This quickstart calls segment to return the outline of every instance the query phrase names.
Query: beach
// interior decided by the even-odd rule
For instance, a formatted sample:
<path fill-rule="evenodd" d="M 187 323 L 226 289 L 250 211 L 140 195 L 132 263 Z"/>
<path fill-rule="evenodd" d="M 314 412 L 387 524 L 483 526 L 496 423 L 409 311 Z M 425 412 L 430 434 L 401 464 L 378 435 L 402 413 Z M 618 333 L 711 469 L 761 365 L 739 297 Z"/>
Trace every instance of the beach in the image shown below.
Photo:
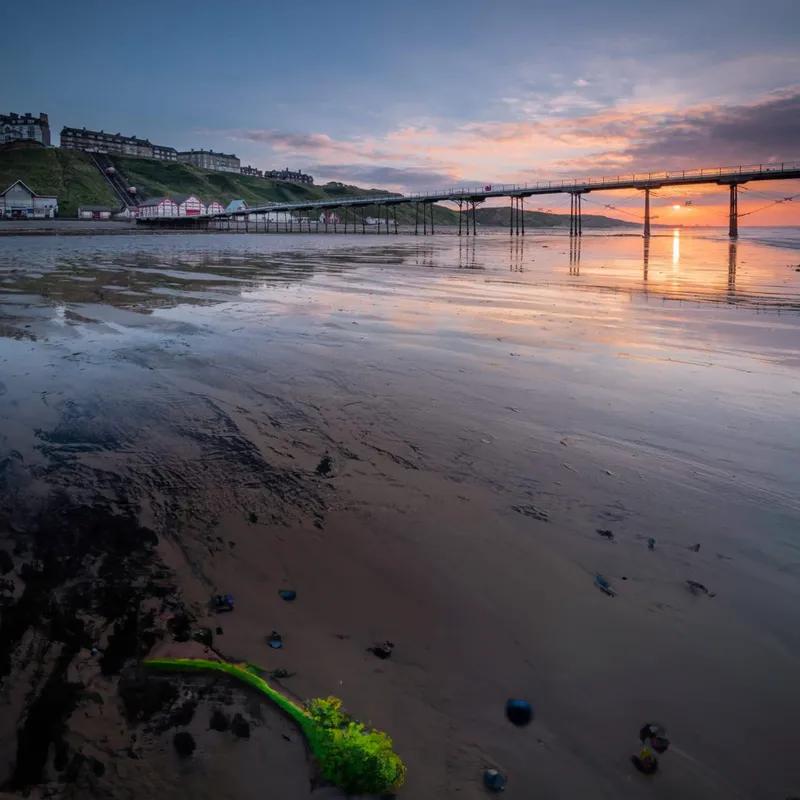
<path fill-rule="evenodd" d="M 362 237 L 210 235 L 0 238 L 0 540 L 3 595 L 0 709 L 0 791 L 34 797 L 194 798 L 342 797 L 333 787 L 319 787 L 298 730 L 246 690 L 220 679 L 174 678 L 179 691 L 144 712 L 138 656 L 176 651 L 176 621 L 212 630 L 221 657 L 287 671 L 275 684 L 297 699 L 336 695 L 351 715 L 389 734 L 409 771 L 398 798 L 484 798 L 483 769 L 496 768 L 508 777 L 508 798 L 781 798 L 800 794 L 800 765 L 785 756 L 800 706 L 800 504 L 796 463 L 800 445 L 800 235 L 787 229 L 746 233 L 736 245 L 716 231 L 661 231 L 646 244 L 637 234 L 591 234 L 577 244 L 561 233 Z M 642 724 L 664 724 L 671 742 L 657 776 L 642 776 L 631 765 Z M 536 712 L 532 724 L 517 729 L 503 715 L 509 697 L 528 699 Z M 248 737 L 208 729 L 218 707 L 248 720 Z M 189 729 L 199 745 L 190 759 L 177 758 L 171 737 Z M 233 613 L 213 613 L 208 602 L 221 593 L 235 596 Z M 379 660 L 367 648 L 393 641 L 392 657 Z M 284 637 L 279 651 L 265 643 L 273 629 Z M 614 588 L 612 597 L 594 585 L 599 574 Z M 284 602 L 280 589 L 296 589 L 297 600 Z"/>

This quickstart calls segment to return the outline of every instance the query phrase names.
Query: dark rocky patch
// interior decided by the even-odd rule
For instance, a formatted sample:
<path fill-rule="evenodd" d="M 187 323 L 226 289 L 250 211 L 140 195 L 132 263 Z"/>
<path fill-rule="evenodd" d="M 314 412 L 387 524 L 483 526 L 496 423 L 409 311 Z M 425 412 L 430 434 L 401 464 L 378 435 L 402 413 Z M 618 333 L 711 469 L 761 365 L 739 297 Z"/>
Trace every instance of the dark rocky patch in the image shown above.
<path fill-rule="evenodd" d="M 184 731 L 175 734 L 173 740 L 173 744 L 178 755 L 182 757 L 190 757 L 196 748 L 196 743 L 191 733 Z"/>
<path fill-rule="evenodd" d="M 0 574 L 4 575 L 13 570 L 14 566 L 14 563 L 9 553 L 5 549 L 0 549 Z"/>
<path fill-rule="evenodd" d="M 174 683 L 166 679 L 149 676 L 142 678 L 135 676 L 123 676 L 118 685 L 118 693 L 122 701 L 126 719 L 130 722 L 148 721 L 155 715 L 170 707 L 177 700 L 178 690 Z"/>
<path fill-rule="evenodd" d="M 231 732 L 238 738 L 250 739 L 250 723 L 238 712 L 233 718 L 231 725 Z"/>
<path fill-rule="evenodd" d="M 228 730 L 230 726 L 230 721 L 228 717 L 221 709 L 217 708 L 212 711 L 210 719 L 210 728 L 216 731 L 223 732 Z"/>
<path fill-rule="evenodd" d="M 318 475 L 327 476 L 333 472 L 334 464 L 333 460 L 330 456 L 326 455 L 319 462 L 315 470 Z"/>

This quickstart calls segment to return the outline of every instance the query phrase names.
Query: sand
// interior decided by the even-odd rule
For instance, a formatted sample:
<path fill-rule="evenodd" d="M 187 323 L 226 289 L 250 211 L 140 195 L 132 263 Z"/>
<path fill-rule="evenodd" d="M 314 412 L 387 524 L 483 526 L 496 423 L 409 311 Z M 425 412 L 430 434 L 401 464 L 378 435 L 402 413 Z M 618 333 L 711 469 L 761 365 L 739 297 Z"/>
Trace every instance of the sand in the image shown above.
<path fill-rule="evenodd" d="M 762 266 L 739 277 L 739 302 L 720 307 L 712 300 L 730 296 L 729 275 L 716 284 L 712 265 L 727 266 L 728 248 L 700 239 L 683 242 L 684 296 L 674 302 L 674 243 L 654 240 L 646 296 L 641 289 L 640 241 L 585 237 L 580 284 L 559 285 L 568 265 L 557 238 L 532 239 L 520 249 L 490 238 L 466 252 L 451 240 L 424 247 L 404 240 L 379 248 L 282 242 L 265 255 L 225 238 L 199 252 L 179 238 L 169 253 L 150 245 L 91 244 L 85 256 L 38 257 L 41 277 L 14 279 L 28 297 L 44 291 L 78 318 L 70 320 L 10 295 L 3 352 L 3 508 L 8 552 L 17 543 L 9 597 L 20 602 L 20 569 L 38 553 L 19 544 L 43 529 L 40 510 L 68 519 L 52 494 L 66 492 L 67 508 L 92 508 L 85 530 L 102 530 L 119 516 L 159 537 L 151 546 L 69 544 L 85 556 L 52 595 L 70 597 L 69 589 L 106 568 L 143 603 L 139 651 L 185 653 L 168 629 L 182 613 L 213 631 L 218 656 L 296 673 L 277 682 L 293 698 L 339 695 L 351 714 L 390 733 L 409 770 L 400 798 L 485 797 L 481 772 L 489 765 L 508 774 L 508 798 L 784 798 L 800 791 L 800 766 L 782 757 L 800 706 L 796 482 L 793 469 L 800 381 L 791 355 L 798 317 L 746 306 L 783 280 L 781 257 L 763 245 L 742 245 L 747 261 Z M 225 679 L 170 678 L 178 692 L 146 719 L 128 719 L 119 690 L 142 678 L 120 633 L 121 666 L 103 675 L 102 658 L 79 646 L 64 669 L 82 697 L 63 719 L 31 796 L 280 798 L 341 796 L 333 788 L 317 788 L 299 732 L 276 712 Z M 0 785 L 9 788 L 17 730 L 73 640 L 52 644 L 51 610 L 14 640 L 11 672 L 2 689 Z M 630 764 L 641 725 L 654 719 L 665 724 L 672 744 L 655 779 L 639 775 Z M 102 652 L 127 617 L 94 597 L 79 613 Z M 54 764 L 58 742 L 104 764 L 101 776 L 84 764 L 71 784 Z M 532 725 L 518 730 L 502 714 L 507 697 L 527 698 L 537 713 Z M 214 708 L 250 721 L 250 739 L 208 729 Z M 199 749 L 184 761 L 171 748 L 175 730 L 191 730 Z M 233 614 L 210 613 L 210 596 L 230 592 L 237 598 Z M 379 660 L 366 648 L 387 638 L 396 644 L 390 659 Z M 264 639 L 275 628 L 285 639 L 282 650 L 271 650 Z M 593 586 L 600 572 L 618 593 L 611 598 Z M 687 579 L 704 584 L 715 596 L 691 593 Z M 282 587 L 298 590 L 291 604 L 278 597 Z M 187 724 L 178 711 L 188 702 L 196 709 Z M 52 533 L 37 545 L 48 557 Z"/>

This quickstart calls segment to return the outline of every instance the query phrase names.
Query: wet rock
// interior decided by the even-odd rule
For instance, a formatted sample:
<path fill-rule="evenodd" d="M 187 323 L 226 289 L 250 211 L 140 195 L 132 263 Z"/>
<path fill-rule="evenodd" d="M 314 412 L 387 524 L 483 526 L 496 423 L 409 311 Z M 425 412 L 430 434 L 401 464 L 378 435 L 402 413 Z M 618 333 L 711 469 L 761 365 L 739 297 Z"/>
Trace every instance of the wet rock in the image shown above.
<path fill-rule="evenodd" d="M 251 524 L 255 524 L 259 521 L 257 520 L 259 519 L 257 514 L 253 512 L 249 512 L 248 519 Z"/>
<path fill-rule="evenodd" d="M 279 596 L 285 601 L 290 602 L 296 600 L 297 592 L 294 590 L 279 590 Z"/>
<path fill-rule="evenodd" d="M 648 550 L 653 550 L 655 549 L 656 541 L 655 539 L 651 537 L 652 538 L 648 538 L 647 543 Z"/>
<path fill-rule="evenodd" d="M 190 637 L 192 621 L 188 614 L 184 613 L 177 613 L 167 622 L 167 628 L 175 640 L 179 642 L 189 641 Z"/>
<path fill-rule="evenodd" d="M 689 550 L 696 553 L 700 551 L 700 549 L 701 545 L 698 543 L 687 548 Z"/>
<path fill-rule="evenodd" d="M 693 594 L 698 595 L 702 594 L 710 597 L 714 597 L 715 593 L 711 592 L 701 583 L 691 580 L 687 580 L 687 584 L 690 590 Z"/>
<path fill-rule="evenodd" d="M 199 628 L 193 635 L 194 640 L 208 647 L 211 647 L 213 643 L 213 635 L 210 628 Z"/>
<path fill-rule="evenodd" d="M 493 769 L 487 769 L 484 771 L 483 778 L 484 786 L 490 791 L 496 793 L 504 791 L 506 787 L 506 779 L 501 773 Z"/>
<path fill-rule="evenodd" d="M 395 644 L 388 640 L 382 643 L 377 644 L 369 648 L 367 650 L 377 657 L 383 660 L 388 659 L 392 654 Z"/>
<path fill-rule="evenodd" d="M 231 732 L 238 738 L 250 739 L 250 723 L 238 712 L 234 717 L 231 724 Z"/>
<path fill-rule="evenodd" d="M 217 626 L 216 629 L 216 635 L 223 635 L 223 628 L 219 626 Z"/>
<path fill-rule="evenodd" d="M 8 573 L 13 570 L 14 566 L 13 560 L 7 551 L 3 549 L 0 549 L 0 575 L 4 575 Z"/>
<path fill-rule="evenodd" d="M 278 632 L 273 630 L 271 634 L 266 637 L 266 640 L 269 646 L 274 649 L 278 649 L 282 648 L 283 641 L 281 636 Z"/>
<path fill-rule="evenodd" d="M 611 541 L 615 540 L 614 539 L 614 535 L 611 530 L 603 529 L 597 529 L 596 532 L 598 535 Z"/>
<path fill-rule="evenodd" d="M 531 705 L 526 701 L 512 698 L 507 700 L 506 705 L 506 715 L 510 722 L 516 726 L 520 727 L 528 725 L 532 720 L 534 715 Z"/>
<path fill-rule="evenodd" d="M 214 597 L 212 603 L 214 610 L 218 613 L 232 612 L 234 609 L 234 600 L 233 596 L 229 594 L 219 595 Z"/>
<path fill-rule="evenodd" d="M 173 739 L 173 746 L 180 757 L 190 757 L 196 749 L 196 743 L 192 734 L 186 731 L 182 731 L 177 733 L 176 733 Z"/>
<path fill-rule="evenodd" d="M 597 575 L 594 582 L 597 587 L 606 594 L 612 597 L 614 597 L 616 594 L 615 590 L 611 587 L 610 583 L 601 575 Z"/>
<path fill-rule="evenodd" d="M 334 468 L 334 461 L 329 455 L 325 455 L 318 464 L 315 471 L 317 475 L 327 476 L 332 475 Z"/>
<path fill-rule="evenodd" d="M 210 719 L 210 728 L 216 731 L 223 732 L 228 730 L 230 726 L 230 721 L 227 715 L 220 709 L 213 709 Z"/>

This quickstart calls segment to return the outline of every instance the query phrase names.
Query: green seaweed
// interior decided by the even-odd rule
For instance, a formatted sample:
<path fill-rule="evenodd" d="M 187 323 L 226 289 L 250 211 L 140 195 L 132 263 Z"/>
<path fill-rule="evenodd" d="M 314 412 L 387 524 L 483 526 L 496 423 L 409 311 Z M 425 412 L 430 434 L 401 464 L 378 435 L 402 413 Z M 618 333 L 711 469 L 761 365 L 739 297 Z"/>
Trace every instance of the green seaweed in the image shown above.
<path fill-rule="evenodd" d="M 298 724 L 306 737 L 324 778 L 348 793 L 355 794 L 386 794 L 396 791 L 404 781 L 406 767 L 400 758 L 392 749 L 392 741 L 388 735 L 376 730 L 366 731 L 364 725 L 352 719 L 341 711 L 342 701 L 335 697 L 311 700 L 305 709 L 284 696 L 251 670 L 251 665 L 199 659 L 150 659 L 143 662 L 146 667 L 171 671 L 223 672 L 245 682 L 265 695 Z"/>

